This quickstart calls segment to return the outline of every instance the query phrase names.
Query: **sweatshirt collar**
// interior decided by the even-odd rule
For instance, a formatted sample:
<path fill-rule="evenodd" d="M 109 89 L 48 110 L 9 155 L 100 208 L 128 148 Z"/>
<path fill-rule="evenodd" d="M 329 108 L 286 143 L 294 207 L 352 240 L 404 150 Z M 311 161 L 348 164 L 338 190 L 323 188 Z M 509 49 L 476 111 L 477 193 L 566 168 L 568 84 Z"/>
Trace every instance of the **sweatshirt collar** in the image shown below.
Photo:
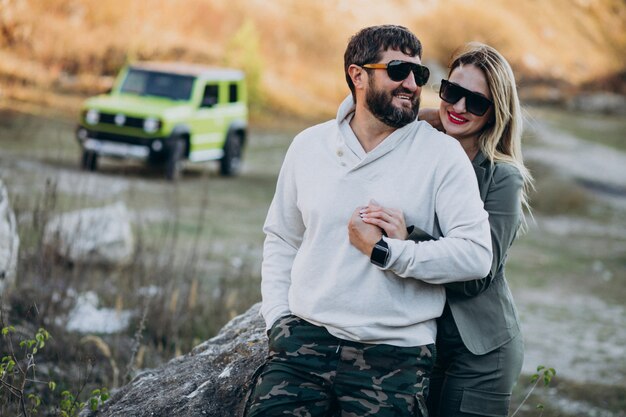
<path fill-rule="evenodd" d="M 360 161 L 355 168 L 366 164 L 374 160 L 379 158 L 395 148 L 401 142 L 417 129 L 417 123 L 413 122 L 401 128 L 397 129 L 384 139 L 378 146 L 368 153 L 365 152 L 349 124 L 355 112 L 355 104 L 352 95 L 348 95 L 343 101 L 339 107 L 336 119 L 339 131 L 338 141 L 346 146 Z"/>

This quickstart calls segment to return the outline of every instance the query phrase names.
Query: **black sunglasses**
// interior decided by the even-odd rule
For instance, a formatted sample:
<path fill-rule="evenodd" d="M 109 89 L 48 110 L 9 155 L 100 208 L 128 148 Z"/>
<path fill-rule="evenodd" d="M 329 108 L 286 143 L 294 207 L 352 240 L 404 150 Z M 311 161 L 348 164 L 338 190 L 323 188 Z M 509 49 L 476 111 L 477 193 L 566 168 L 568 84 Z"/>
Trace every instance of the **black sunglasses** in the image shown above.
<path fill-rule="evenodd" d="M 386 64 L 383 63 L 369 64 L 362 65 L 363 68 L 376 69 L 386 69 L 390 79 L 396 82 L 404 81 L 408 77 L 411 72 L 413 72 L 415 79 L 415 81 L 418 86 L 422 86 L 426 84 L 430 76 L 430 72 L 428 68 L 419 64 L 398 60 L 393 60 Z"/>
<path fill-rule="evenodd" d="M 442 80 L 439 92 L 439 97 L 448 103 L 453 104 L 457 103 L 461 98 L 466 97 L 465 106 L 467 111 L 477 116 L 483 116 L 493 104 L 493 102 L 482 95 L 464 88 L 457 84 L 446 80 Z"/>

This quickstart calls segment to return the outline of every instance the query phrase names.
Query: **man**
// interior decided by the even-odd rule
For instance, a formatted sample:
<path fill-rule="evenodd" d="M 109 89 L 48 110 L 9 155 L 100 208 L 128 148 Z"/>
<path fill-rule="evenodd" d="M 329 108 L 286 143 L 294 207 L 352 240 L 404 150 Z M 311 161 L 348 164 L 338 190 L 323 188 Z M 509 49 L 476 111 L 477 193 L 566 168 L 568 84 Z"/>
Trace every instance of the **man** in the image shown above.
<path fill-rule="evenodd" d="M 436 327 L 435 320 L 443 310 L 445 295 L 440 283 L 480 278 L 488 274 L 491 258 L 491 242 L 487 214 L 482 208 L 473 168 L 457 141 L 416 120 L 421 89 L 428 79 L 428 70 L 421 66 L 421 43 L 407 28 L 386 25 L 363 29 L 350 40 L 344 58 L 346 78 L 352 93 L 340 106 L 336 119 L 313 127 L 296 136 L 286 155 L 264 228 L 266 235 L 262 273 L 262 311 L 269 332 L 269 356 L 251 395 L 248 416 L 314 416 L 412 416 L 425 414 L 424 403 L 433 357 Z M 445 237 L 438 240 L 419 243 L 383 237 L 380 229 L 360 221 L 357 210 L 373 199 L 383 206 L 401 208 L 408 222 L 439 237 L 438 228 Z"/>

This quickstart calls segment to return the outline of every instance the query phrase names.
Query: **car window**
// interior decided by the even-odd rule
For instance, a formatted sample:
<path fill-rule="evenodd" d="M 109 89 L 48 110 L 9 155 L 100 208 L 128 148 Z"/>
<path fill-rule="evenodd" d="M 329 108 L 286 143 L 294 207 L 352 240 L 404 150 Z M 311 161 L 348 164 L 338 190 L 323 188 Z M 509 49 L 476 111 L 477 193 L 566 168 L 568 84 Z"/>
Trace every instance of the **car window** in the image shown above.
<path fill-rule="evenodd" d="M 218 103 L 219 89 L 217 84 L 208 84 L 205 88 L 202 101 L 202 107 L 211 107 Z"/>
<path fill-rule="evenodd" d="M 238 85 L 235 83 L 231 83 L 229 86 L 229 102 L 232 103 L 237 102 L 238 100 Z"/>
<path fill-rule="evenodd" d="M 190 100 L 192 90 L 195 77 L 175 74 L 162 73 L 135 69 L 131 69 L 127 75 L 121 87 L 121 92 L 140 95 L 147 95 L 161 97 L 176 100 Z"/>

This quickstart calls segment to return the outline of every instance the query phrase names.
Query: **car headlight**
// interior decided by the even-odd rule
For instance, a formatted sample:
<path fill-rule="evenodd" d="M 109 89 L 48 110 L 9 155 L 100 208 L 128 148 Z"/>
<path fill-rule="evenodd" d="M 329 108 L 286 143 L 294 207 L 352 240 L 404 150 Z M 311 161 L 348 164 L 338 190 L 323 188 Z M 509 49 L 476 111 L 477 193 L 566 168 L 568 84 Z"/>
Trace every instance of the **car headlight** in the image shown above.
<path fill-rule="evenodd" d="M 149 117 L 145 119 L 143 124 L 143 128 L 146 133 L 154 133 L 158 131 L 159 130 L 161 126 L 161 122 L 157 119 L 152 117 Z"/>
<path fill-rule="evenodd" d="M 85 119 L 86 122 L 91 125 L 95 125 L 99 122 L 100 114 L 98 110 L 94 109 L 91 109 L 86 112 Z"/>

